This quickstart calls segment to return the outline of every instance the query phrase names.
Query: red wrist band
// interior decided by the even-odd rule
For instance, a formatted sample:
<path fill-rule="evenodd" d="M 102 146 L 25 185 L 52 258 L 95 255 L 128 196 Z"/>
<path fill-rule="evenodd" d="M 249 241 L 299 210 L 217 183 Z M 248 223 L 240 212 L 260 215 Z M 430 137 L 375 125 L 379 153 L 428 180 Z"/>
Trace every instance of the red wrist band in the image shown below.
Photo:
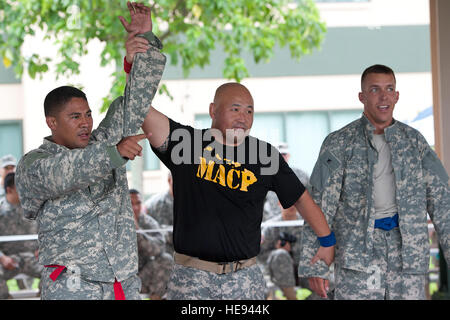
<path fill-rule="evenodd" d="M 124 70 L 126 73 L 130 73 L 132 66 L 132 64 L 128 63 L 126 59 L 126 55 L 124 58 Z"/>

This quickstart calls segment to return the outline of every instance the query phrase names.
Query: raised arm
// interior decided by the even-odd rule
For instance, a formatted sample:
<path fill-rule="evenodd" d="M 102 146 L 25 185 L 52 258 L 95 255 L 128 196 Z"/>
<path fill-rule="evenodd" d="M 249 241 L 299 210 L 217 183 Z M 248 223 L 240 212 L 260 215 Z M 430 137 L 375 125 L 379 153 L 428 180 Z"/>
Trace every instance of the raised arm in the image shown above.
<path fill-rule="evenodd" d="M 161 79 L 166 60 L 165 56 L 160 52 L 162 45 L 158 38 L 152 32 L 152 28 L 151 13 L 149 8 L 145 6 L 135 4 L 134 7 L 128 2 L 131 19 L 130 24 L 122 17 L 118 17 L 128 32 L 129 32 L 126 45 L 127 52 L 126 59 L 130 59 L 132 64 L 132 68 L 130 72 L 130 77 L 125 89 L 124 96 L 116 99 L 111 105 L 105 118 L 95 132 L 97 140 L 109 140 L 117 143 L 124 137 L 135 135 L 140 128 L 148 111 Z"/>
<path fill-rule="evenodd" d="M 162 152 L 166 148 L 168 143 L 170 130 L 169 119 L 165 115 L 154 108 L 150 106 L 150 109 L 144 121 L 142 128 L 145 134 L 146 134 L 151 145 L 156 148 L 163 148 Z"/>

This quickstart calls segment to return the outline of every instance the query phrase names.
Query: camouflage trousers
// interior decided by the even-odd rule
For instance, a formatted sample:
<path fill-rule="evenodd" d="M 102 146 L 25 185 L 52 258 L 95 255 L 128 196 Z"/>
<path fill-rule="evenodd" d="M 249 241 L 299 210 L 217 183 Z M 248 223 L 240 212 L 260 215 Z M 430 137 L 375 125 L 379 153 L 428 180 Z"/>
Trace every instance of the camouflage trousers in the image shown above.
<path fill-rule="evenodd" d="M 372 255 L 372 260 L 366 272 L 362 272 L 343 268 L 337 264 L 335 267 L 335 299 L 340 300 L 420 300 L 425 299 L 425 292 L 426 274 L 409 274 L 402 272 L 401 243 L 401 235 L 397 227 L 389 231 L 378 229 L 374 229 L 374 243 Z"/>
<path fill-rule="evenodd" d="M 166 293 L 167 289 L 167 285 L 173 266 L 174 262 L 172 257 L 169 253 L 164 253 L 148 261 L 145 265 L 139 268 L 139 276 L 141 280 L 142 284 L 142 293 L 148 293 L 151 295 L 157 295 L 161 297 Z"/>
<path fill-rule="evenodd" d="M 0 263 L 0 299 L 5 299 L 9 296 L 9 291 L 7 286 L 6 281 L 13 278 L 19 274 L 25 274 L 32 277 L 39 278 L 41 277 L 42 267 L 38 262 L 33 252 L 24 252 L 16 254 L 9 255 L 18 265 L 18 267 L 12 270 L 6 270 Z"/>
<path fill-rule="evenodd" d="M 251 266 L 237 271 L 224 274 L 218 274 L 183 266 L 175 263 L 168 285 L 167 299 L 172 300 L 261 300 L 265 299 L 265 295 L 266 287 L 264 278 L 260 268 L 257 264 Z"/>
<path fill-rule="evenodd" d="M 87 280 L 75 272 L 65 269 L 57 278 L 54 282 L 50 277 L 50 275 L 55 269 L 46 267 L 43 271 L 41 281 L 42 285 L 41 300 L 114 300 L 115 298 L 113 282 L 102 282 Z M 120 282 L 122 287 L 126 300 L 141 300 L 139 292 L 140 292 L 141 282 L 138 276 L 136 275 Z"/>

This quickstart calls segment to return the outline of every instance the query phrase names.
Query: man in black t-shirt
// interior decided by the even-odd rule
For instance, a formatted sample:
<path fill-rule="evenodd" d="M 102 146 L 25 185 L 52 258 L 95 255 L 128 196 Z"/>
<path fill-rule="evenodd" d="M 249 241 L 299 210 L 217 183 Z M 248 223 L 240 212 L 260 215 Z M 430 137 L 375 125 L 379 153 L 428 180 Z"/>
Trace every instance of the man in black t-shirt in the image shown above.
<path fill-rule="evenodd" d="M 218 88 L 208 111 L 213 121 L 210 129 L 199 130 L 177 123 L 151 107 L 142 127 L 155 153 L 171 171 L 173 179 L 174 209 L 174 226 L 173 231 L 175 265 L 168 286 L 167 299 L 264 299 L 265 283 L 261 272 L 255 261 L 260 248 L 262 215 L 264 199 L 269 190 L 275 191 L 283 207 L 295 206 L 316 233 L 321 244 L 312 262 L 322 260 L 329 265 L 334 260 L 334 235 L 330 230 L 323 214 L 278 151 L 270 144 L 250 136 L 249 132 L 253 122 L 253 98 L 246 87 L 237 83 L 226 83 Z"/>

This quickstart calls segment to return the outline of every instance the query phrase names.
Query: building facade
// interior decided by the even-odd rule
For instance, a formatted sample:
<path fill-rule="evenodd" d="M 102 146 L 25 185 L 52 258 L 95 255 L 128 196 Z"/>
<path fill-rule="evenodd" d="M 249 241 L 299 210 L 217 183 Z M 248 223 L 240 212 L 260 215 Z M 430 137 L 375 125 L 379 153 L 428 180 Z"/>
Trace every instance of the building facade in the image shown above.
<path fill-rule="evenodd" d="M 361 1 L 317 0 L 317 6 L 327 27 L 327 33 L 321 48 L 297 61 L 291 58 L 288 48 L 277 48 L 270 63 L 255 64 L 250 56 L 245 57 L 250 76 L 241 82 L 251 90 L 255 104 L 255 120 L 250 134 L 275 144 L 282 141 L 289 143 L 291 154 L 291 164 L 310 173 L 317 158 L 320 146 L 326 135 L 359 117 L 362 111 L 362 105 L 357 98 L 360 87 L 360 75 L 367 66 L 377 63 L 385 64 L 393 68 L 397 76 L 397 88 L 400 92 L 400 99 L 394 113 L 396 119 L 410 123 L 424 110 L 433 105 L 430 49 L 429 0 L 365 0 Z M 100 68 L 100 53 L 101 43 L 90 43 L 89 56 L 82 59 L 80 76 L 56 80 L 51 71 L 41 79 L 32 80 L 27 75 L 17 80 L 10 69 L 0 66 L 0 94 L 6 98 L 0 108 L 0 154 L 13 153 L 17 158 L 42 143 L 42 138 L 50 133 L 45 123 L 42 104 L 46 94 L 55 87 L 68 83 L 80 86 L 86 93 L 94 113 L 95 125 L 104 117 L 97 112 L 113 81 L 109 77 L 114 67 Z M 173 101 L 166 96 L 156 96 L 152 105 L 176 121 L 202 128 L 209 127 L 211 122 L 207 112 L 216 88 L 227 80 L 222 78 L 223 54 L 218 47 L 211 57 L 211 65 L 202 69 L 198 68 L 191 71 L 188 79 L 183 78 L 181 67 L 172 67 L 169 61 L 162 79 L 173 97 Z M 167 170 L 154 155 L 148 145 L 144 142 L 144 156 L 128 165 L 130 186 L 141 190 L 146 197 L 167 188 Z M 52 48 L 38 35 L 27 40 L 24 47 L 24 53 L 37 44 L 51 56 Z M 434 138 L 432 134 L 423 133 L 432 145 Z"/>

